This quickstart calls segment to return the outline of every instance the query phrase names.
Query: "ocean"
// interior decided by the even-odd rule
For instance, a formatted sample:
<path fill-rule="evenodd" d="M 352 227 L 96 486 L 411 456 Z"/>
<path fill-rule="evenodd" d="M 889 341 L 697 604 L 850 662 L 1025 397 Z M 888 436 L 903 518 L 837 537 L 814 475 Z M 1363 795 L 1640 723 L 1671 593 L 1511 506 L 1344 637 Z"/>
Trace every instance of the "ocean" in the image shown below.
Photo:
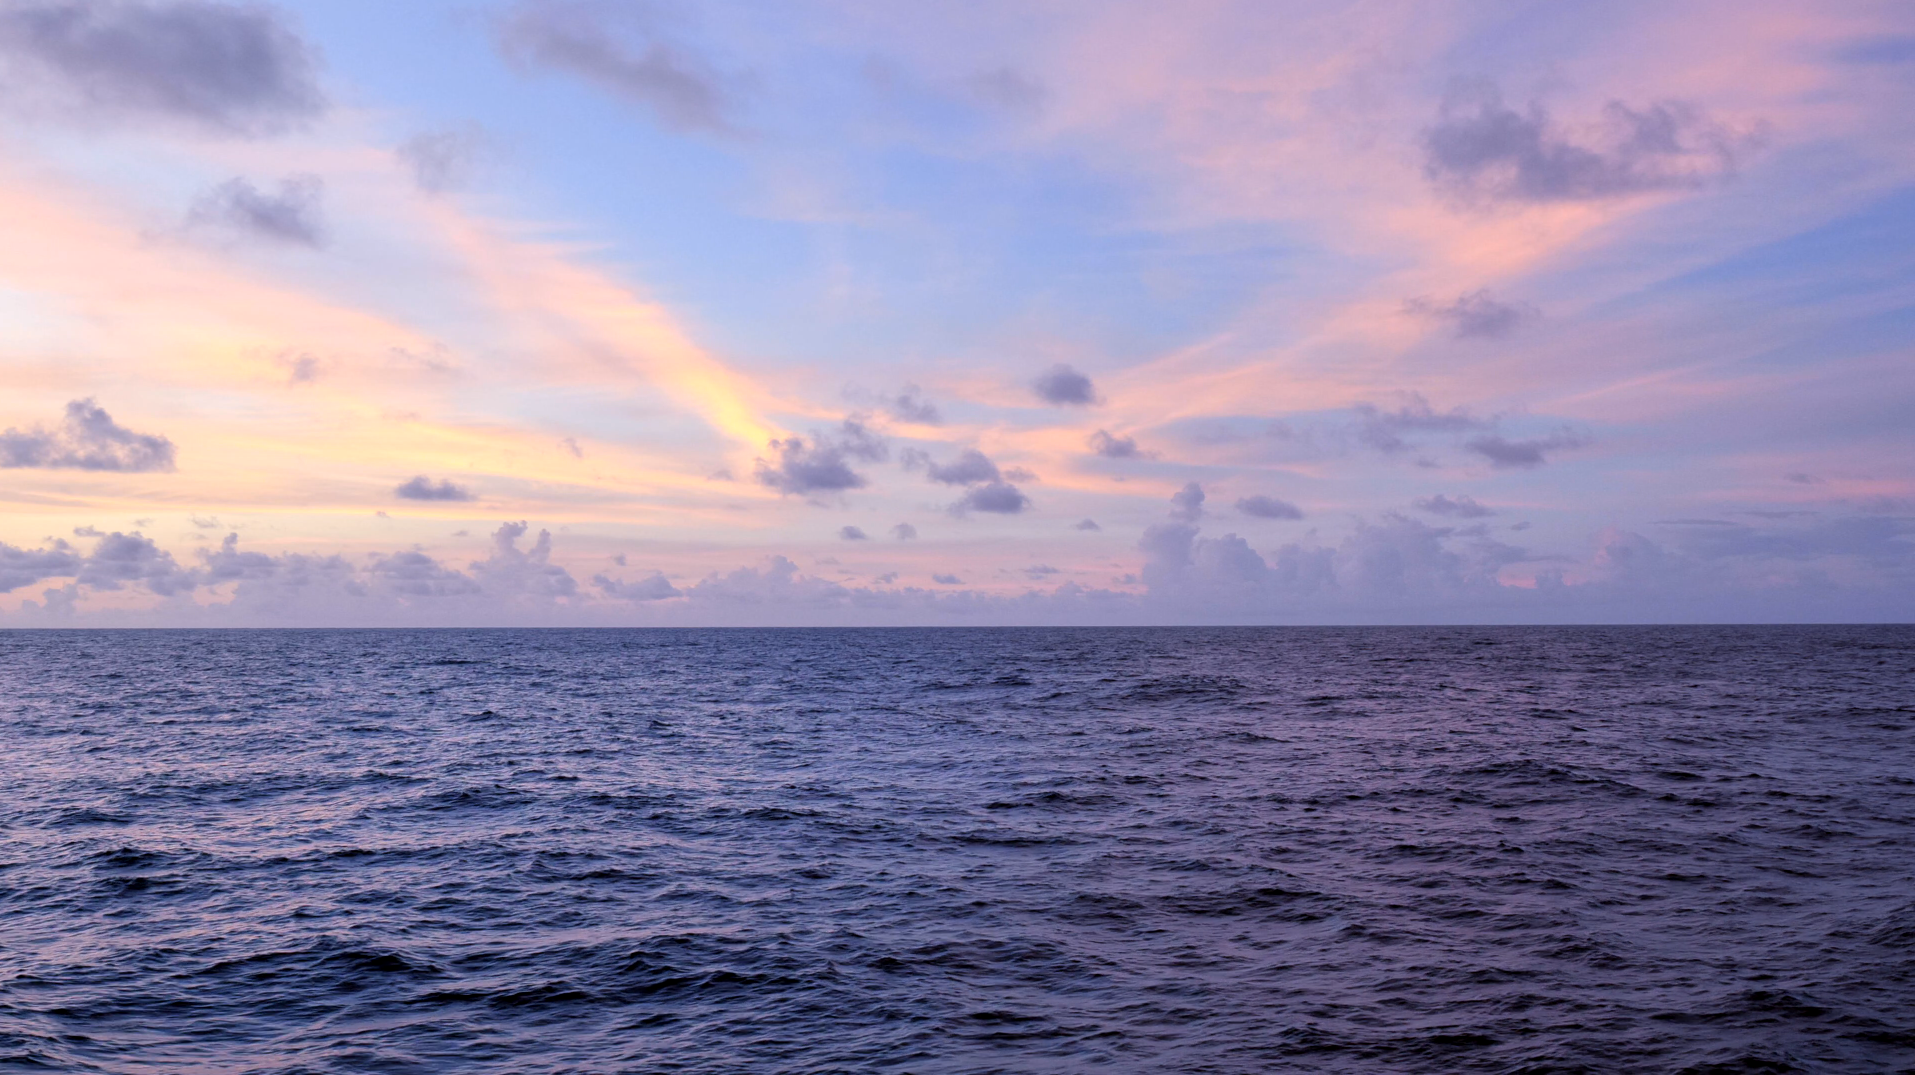
<path fill-rule="evenodd" d="M 1849 1072 L 1915 1071 L 1915 627 L 1784 627 L 769 630 L 12 631 L 0 642 L 0 1069 L 130 1073 Z"/>

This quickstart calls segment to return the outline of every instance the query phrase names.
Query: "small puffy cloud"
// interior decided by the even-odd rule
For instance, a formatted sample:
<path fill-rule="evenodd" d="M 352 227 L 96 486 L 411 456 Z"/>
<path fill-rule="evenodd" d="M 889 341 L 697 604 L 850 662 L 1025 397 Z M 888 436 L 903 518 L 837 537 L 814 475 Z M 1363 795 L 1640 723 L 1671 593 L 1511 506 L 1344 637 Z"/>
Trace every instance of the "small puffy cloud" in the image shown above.
<path fill-rule="evenodd" d="M 1100 428 L 1089 439 L 1089 446 L 1094 453 L 1105 458 L 1119 459 L 1140 458 L 1146 455 L 1139 447 L 1134 438 L 1115 436 Z"/>
<path fill-rule="evenodd" d="M 932 576 L 933 581 L 941 585 L 961 585 L 963 581 L 961 578 L 953 574 L 939 573 Z"/>
<path fill-rule="evenodd" d="M 1073 529 L 1080 531 L 1097 532 L 1103 528 L 1092 519 L 1086 518 L 1073 525 Z"/>
<path fill-rule="evenodd" d="M 892 527 L 890 533 L 894 539 L 902 541 L 915 540 L 918 536 L 918 531 L 913 525 L 907 522 L 902 522 Z"/>
<path fill-rule="evenodd" d="M 999 481 L 1002 476 L 998 467 L 987 456 L 975 449 L 966 449 L 954 460 L 947 464 L 928 463 L 927 475 L 932 481 L 945 484 L 962 485 Z"/>
<path fill-rule="evenodd" d="M 1426 177 L 1439 187 L 1465 200 L 1536 202 L 1596 200 L 1652 191 L 1695 188 L 1731 174 L 1746 140 L 1688 105 L 1668 101 L 1637 110 L 1614 100 L 1606 106 L 1596 130 L 1580 138 L 1555 124 L 1539 104 L 1519 112 L 1506 105 L 1494 85 L 1479 82 L 1456 85 L 1441 104 L 1437 123 L 1424 139 Z"/>
<path fill-rule="evenodd" d="M 1050 565 L 1042 564 L 1037 564 L 1024 569 L 1023 573 L 1032 580 L 1038 580 L 1061 573 L 1060 569 Z"/>
<path fill-rule="evenodd" d="M 1412 506 L 1420 511 L 1441 516 L 1460 518 L 1475 518 L 1486 517 L 1496 513 L 1492 509 L 1482 505 L 1467 495 L 1462 495 L 1452 498 L 1446 495 L 1439 494 L 1412 500 Z"/>
<path fill-rule="evenodd" d="M 855 419 L 846 419 L 835 434 L 815 434 L 809 440 L 799 436 L 771 441 L 770 446 L 777 456 L 775 461 L 757 459 L 754 477 L 761 483 L 787 494 L 809 494 L 821 492 L 840 492 L 864 487 L 866 479 L 851 468 L 850 460 L 879 461 L 889 457 L 887 444 Z"/>
<path fill-rule="evenodd" d="M 966 87 L 974 98 L 983 103 L 1010 113 L 1033 115 L 1042 110 L 1049 95 L 1043 85 L 1022 72 L 1008 66 L 999 66 L 976 74 L 966 81 Z"/>
<path fill-rule="evenodd" d="M 868 540 L 868 535 L 860 527 L 853 525 L 846 525 L 841 527 L 838 533 L 840 540 L 849 541 L 863 541 Z"/>
<path fill-rule="evenodd" d="M 485 149 L 485 142 L 477 132 L 468 129 L 418 133 L 400 144 L 393 152 L 410 174 L 417 189 L 429 194 L 441 194 L 461 188 L 468 183 L 477 170 Z"/>
<path fill-rule="evenodd" d="M 434 483 L 426 475 L 417 475 L 395 488 L 394 495 L 406 500 L 461 502 L 476 499 L 469 489 L 458 485 L 447 479 Z"/>
<path fill-rule="evenodd" d="M 1580 447 L 1587 443 L 1585 438 L 1569 432 L 1561 432 L 1547 437 L 1512 440 L 1496 435 L 1481 436 L 1464 443 L 1467 449 L 1485 457 L 1496 468 L 1534 468 L 1548 461 L 1545 452 Z"/>
<path fill-rule="evenodd" d="M 1241 513 L 1250 517 L 1268 519 L 1300 520 L 1305 516 L 1299 507 L 1289 502 L 1263 495 L 1255 495 L 1237 500 L 1235 507 Z"/>
<path fill-rule="evenodd" d="M 1797 484 L 1809 485 L 1822 484 L 1824 480 L 1819 477 L 1811 474 L 1800 472 L 1791 472 L 1783 475 L 1784 480 Z"/>
<path fill-rule="evenodd" d="M 68 402 L 61 426 L 52 430 L 36 427 L 25 432 L 11 427 L 0 434 L 0 468 L 38 468 L 130 472 L 172 471 L 175 467 L 175 448 L 171 441 L 160 435 L 136 433 L 118 425 L 92 398 Z"/>
<path fill-rule="evenodd" d="M 87 555 L 76 578 L 77 584 L 96 590 L 117 590 L 127 583 L 140 583 L 153 593 L 165 596 L 190 590 L 198 586 L 198 579 L 190 570 L 180 567 L 171 555 L 138 532 L 124 534 L 116 531 L 100 537 L 94 549 Z"/>
<path fill-rule="evenodd" d="M 1398 453 L 1410 447 L 1401 434 L 1408 432 L 1453 432 L 1485 428 L 1488 423 L 1476 418 L 1460 407 L 1439 413 L 1418 393 L 1407 393 L 1403 404 L 1394 410 L 1384 410 L 1371 403 L 1361 403 L 1352 408 L 1358 416 L 1357 437 L 1364 443 L 1385 453 Z"/>
<path fill-rule="evenodd" d="M 601 574 L 593 577 L 593 584 L 606 596 L 614 599 L 641 602 L 657 601 L 679 596 L 683 593 L 677 588 L 661 573 L 655 571 L 650 575 L 635 582 L 613 579 Z"/>
<path fill-rule="evenodd" d="M 264 192 L 244 178 L 230 179 L 199 197 L 187 214 L 188 227 L 239 237 L 318 249 L 324 241 L 319 209 L 324 184 L 317 176 L 301 175 L 282 178 L 275 193 Z"/>
<path fill-rule="evenodd" d="M 1188 483 L 1170 498 L 1172 503 L 1171 517 L 1187 522 L 1194 522 L 1202 516 L 1206 494 L 1198 483 L 1193 481 Z"/>
<path fill-rule="evenodd" d="M 310 353 L 287 353 L 279 356 L 275 361 L 286 370 L 288 384 L 293 385 L 310 384 L 318 380 L 320 372 L 320 360 Z"/>
<path fill-rule="evenodd" d="M 1427 298 L 1410 299 L 1405 305 L 1406 312 L 1448 325 L 1456 339 L 1505 337 L 1524 322 L 1540 316 L 1540 311 L 1528 303 L 1499 301 L 1485 288 L 1461 295 L 1449 303 L 1439 303 Z"/>
<path fill-rule="evenodd" d="M 14 106 L 109 120 L 163 119 L 227 135 L 263 136 L 302 126 L 325 110 L 314 55 L 278 12 L 266 5 L 184 0 L 20 0 L 0 7 L 0 91 Z"/>
<path fill-rule="evenodd" d="M 1032 382 L 1032 387 L 1039 399 L 1048 404 L 1060 406 L 1085 406 L 1096 402 L 1094 386 L 1089 377 L 1064 364 L 1057 364 L 1041 375 Z"/>
<path fill-rule="evenodd" d="M 883 400 L 883 409 L 894 418 L 906 422 L 925 425 L 940 425 L 943 417 L 934 403 L 922 398 L 920 389 L 915 385 L 906 385 L 899 393 Z"/>
<path fill-rule="evenodd" d="M 962 499 L 952 506 L 952 512 L 959 515 L 974 511 L 996 514 L 1015 514 L 1024 511 L 1030 504 L 1030 500 L 1016 486 L 999 481 L 994 481 L 970 488 Z"/>
<path fill-rule="evenodd" d="M 734 92 L 725 79 L 684 48 L 664 40 L 652 11 L 641 5 L 615 5 L 584 0 L 532 0 L 518 4 L 500 24 L 498 41 L 503 54 L 518 66 L 562 71 L 645 108 L 668 127 L 677 131 L 728 134 L 735 130 L 728 117 Z"/>

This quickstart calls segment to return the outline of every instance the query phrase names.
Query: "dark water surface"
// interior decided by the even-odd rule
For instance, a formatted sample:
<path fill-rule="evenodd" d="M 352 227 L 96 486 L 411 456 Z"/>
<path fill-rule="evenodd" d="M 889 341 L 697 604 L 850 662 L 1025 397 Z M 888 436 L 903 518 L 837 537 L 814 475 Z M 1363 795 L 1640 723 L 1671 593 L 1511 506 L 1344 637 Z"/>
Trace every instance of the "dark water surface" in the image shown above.
<path fill-rule="evenodd" d="M 1875 1072 L 1915 1070 L 1915 628 L 1753 628 L 159 632 L 0 632 L 0 1067 L 123 1072 Z"/>

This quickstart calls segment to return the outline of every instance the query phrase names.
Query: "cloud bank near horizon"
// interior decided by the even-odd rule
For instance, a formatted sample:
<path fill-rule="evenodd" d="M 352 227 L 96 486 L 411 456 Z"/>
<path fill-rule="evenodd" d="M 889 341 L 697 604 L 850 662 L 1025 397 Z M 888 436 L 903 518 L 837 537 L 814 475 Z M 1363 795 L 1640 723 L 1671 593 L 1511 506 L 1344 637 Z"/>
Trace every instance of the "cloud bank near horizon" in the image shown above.
<path fill-rule="evenodd" d="M 1332 2 L 1167 9 L 1135 0 L 1049 10 L 995 0 L 902 23 L 856 5 L 640 5 L 538 0 L 347 7 L 303 0 L 27 0 L 0 10 L 0 380 L 0 622 L 1036 622 L 1911 618 L 1908 521 L 1915 516 L 1915 382 L 1906 312 L 1915 302 L 1915 119 L 1904 106 L 1915 14 L 1890 7 L 1832 13 L 1755 0 L 1728 24 L 1684 8 L 1605 15 L 1560 6 L 1513 25 L 1495 4 L 1406 5 L 1357 21 Z M 373 41 L 432 41 L 434 53 L 397 77 Z"/>

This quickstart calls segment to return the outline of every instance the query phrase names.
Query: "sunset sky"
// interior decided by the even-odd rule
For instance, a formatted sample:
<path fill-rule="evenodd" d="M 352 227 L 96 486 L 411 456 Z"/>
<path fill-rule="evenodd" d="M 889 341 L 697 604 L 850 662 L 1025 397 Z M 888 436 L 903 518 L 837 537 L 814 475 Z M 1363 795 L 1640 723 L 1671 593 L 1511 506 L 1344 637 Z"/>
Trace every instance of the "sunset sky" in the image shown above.
<path fill-rule="evenodd" d="M 1412 3 L 776 3 L 7 0 L 0 21 L 0 625 L 1613 622 L 1915 619 L 1915 6 L 1904 2 Z"/>

